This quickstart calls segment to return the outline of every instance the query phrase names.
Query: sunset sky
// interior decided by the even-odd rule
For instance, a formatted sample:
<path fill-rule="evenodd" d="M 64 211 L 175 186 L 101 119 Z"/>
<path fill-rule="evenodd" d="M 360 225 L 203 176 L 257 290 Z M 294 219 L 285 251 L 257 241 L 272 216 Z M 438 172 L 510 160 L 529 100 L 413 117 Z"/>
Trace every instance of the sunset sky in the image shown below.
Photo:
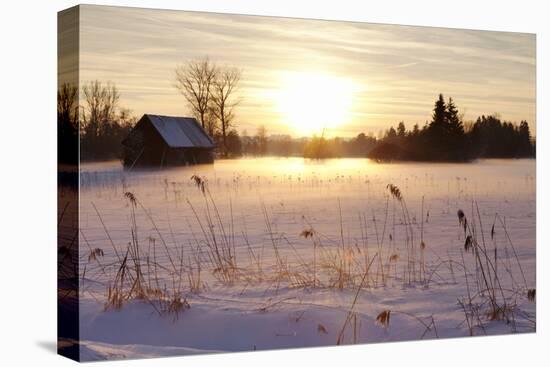
<path fill-rule="evenodd" d="M 238 96 L 242 100 L 237 110 L 237 129 L 253 135 L 259 125 L 264 124 L 270 134 L 288 133 L 296 137 L 316 133 L 324 128 L 329 136 L 354 136 L 361 132 L 378 134 L 382 130 L 403 120 L 408 128 L 430 119 L 434 101 L 440 92 L 447 96 L 452 96 L 468 121 L 482 114 L 499 113 L 503 119 L 513 121 L 528 120 L 535 134 L 535 35 L 528 34 L 326 21 L 94 6 L 81 6 L 80 65 L 80 83 L 95 79 L 114 82 L 121 92 L 121 106 L 129 107 L 137 117 L 145 113 L 186 116 L 191 114 L 183 97 L 174 86 L 175 67 L 189 60 L 207 57 L 217 64 L 237 67 L 243 72 Z"/>

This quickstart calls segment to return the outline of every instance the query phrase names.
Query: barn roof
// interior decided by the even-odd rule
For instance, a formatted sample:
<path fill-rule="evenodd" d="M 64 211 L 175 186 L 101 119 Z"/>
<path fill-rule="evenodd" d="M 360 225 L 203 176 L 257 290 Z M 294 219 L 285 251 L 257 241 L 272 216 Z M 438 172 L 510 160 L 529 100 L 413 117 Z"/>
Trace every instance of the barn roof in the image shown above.
<path fill-rule="evenodd" d="M 199 148 L 214 148 L 215 144 L 200 125 L 195 118 L 167 116 L 158 115 L 146 114 L 143 116 L 147 118 L 159 133 L 168 146 L 172 148 L 190 148 L 194 147 Z"/>

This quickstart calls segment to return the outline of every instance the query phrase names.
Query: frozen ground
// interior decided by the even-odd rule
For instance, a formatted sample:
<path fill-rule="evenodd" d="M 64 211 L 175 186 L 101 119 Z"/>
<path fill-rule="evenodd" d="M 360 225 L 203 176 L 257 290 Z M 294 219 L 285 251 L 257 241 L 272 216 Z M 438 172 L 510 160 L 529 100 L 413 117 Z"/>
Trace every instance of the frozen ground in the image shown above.
<path fill-rule="evenodd" d="M 535 302 L 526 299 L 527 290 L 535 288 L 535 160 L 489 160 L 468 164 L 377 164 L 363 159 L 345 159 L 314 162 L 297 159 L 264 158 L 220 161 L 212 165 L 158 171 L 124 172 L 116 162 L 84 165 L 81 174 L 81 303 L 81 357 L 86 360 L 146 357 L 228 351 L 240 351 L 420 339 L 535 331 Z M 143 284 L 161 294 L 127 298 L 119 308 L 108 305 L 108 287 L 112 287 L 129 244 L 138 244 Z M 463 210 L 478 239 L 493 259 L 496 247 L 496 268 L 489 279 L 500 305 L 511 308 L 493 321 L 487 314 L 491 297 L 483 291 L 482 278 L 472 251 L 464 252 L 466 235 L 457 218 L 457 210 Z M 228 250 L 234 266 L 231 281 L 223 280 L 211 257 L 212 236 Z M 164 310 L 162 301 L 174 296 L 184 301 L 178 313 Z M 409 216 L 388 189 L 388 183 L 399 188 Z M 375 319 L 384 311 L 392 312 L 388 324 Z M 192 178 L 194 174 L 205 180 L 205 194 Z M 335 268 L 339 268 L 346 277 L 335 279 Z M 96 256 L 89 256 L 94 249 L 102 249 Z M 132 193 L 136 204 L 130 200 L 126 192 Z"/>

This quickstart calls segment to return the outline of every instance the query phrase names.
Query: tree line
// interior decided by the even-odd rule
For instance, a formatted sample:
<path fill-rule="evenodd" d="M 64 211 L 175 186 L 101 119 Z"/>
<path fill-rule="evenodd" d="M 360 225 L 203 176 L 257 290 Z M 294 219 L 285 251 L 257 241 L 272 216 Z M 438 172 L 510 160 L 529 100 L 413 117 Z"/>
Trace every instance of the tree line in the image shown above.
<path fill-rule="evenodd" d="M 138 120 L 129 109 L 120 106 L 120 94 L 116 86 L 110 82 L 104 83 L 96 80 L 85 83 L 80 90 L 75 86 L 70 84 L 63 84 L 58 91 L 58 142 L 58 155 L 61 162 L 71 163 L 77 158 L 78 142 L 80 142 L 80 160 L 103 160 L 121 158 L 122 154 L 122 147 L 121 143 Z M 82 105 L 79 104 L 79 91 L 82 97 Z"/>
<path fill-rule="evenodd" d="M 431 121 L 426 123 L 421 129 L 416 123 L 411 130 L 406 130 L 404 122 L 400 122 L 396 128 L 390 127 L 367 156 L 374 159 L 383 160 L 443 161 L 467 161 L 478 158 L 522 158 L 535 156 L 535 143 L 530 131 L 528 122 L 524 120 L 517 124 L 501 120 L 497 115 L 479 116 L 474 123 L 465 124 L 461 115 L 452 98 L 446 101 L 441 93 L 435 102 Z"/>
<path fill-rule="evenodd" d="M 240 71 L 234 68 L 218 67 L 205 58 L 201 61 L 192 61 L 176 69 L 176 86 L 188 103 L 191 111 L 209 134 L 216 140 L 218 156 L 227 157 L 254 156 L 300 156 L 319 159 L 337 157 L 367 157 L 379 160 L 450 161 L 466 161 L 478 158 L 515 158 L 535 156 L 535 143 L 526 120 L 516 124 L 501 120 L 497 115 L 481 116 L 473 123 L 465 123 L 452 98 L 447 100 L 440 94 L 434 105 L 432 119 L 421 128 L 416 123 L 411 130 L 407 130 L 403 121 L 389 128 L 379 138 L 361 133 L 352 139 L 316 137 L 294 139 L 287 135 L 269 135 L 264 125 L 259 126 L 254 135 L 249 136 L 245 130 L 239 135 L 235 122 L 235 107 L 240 103 L 235 94 L 240 78 Z M 58 155 L 61 162 L 77 159 L 79 128 L 80 132 L 80 156 L 82 160 L 102 160 L 122 158 L 121 143 L 138 120 L 129 110 L 120 106 L 120 94 L 116 86 L 110 82 L 104 83 L 96 80 L 84 84 L 80 90 L 68 84 L 62 85 L 58 91 Z M 82 98 L 79 106 L 79 92 Z"/>
<path fill-rule="evenodd" d="M 289 135 L 285 134 L 268 135 L 268 131 L 262 124 L 253 135 L 249 135 L 245 129 L 240 135 L 234 128 L 229 133 L 227 139 L 227 153 L 229 157 L 240 157 L 244 156 L 253 157 L 269 156 L 314 158 L 318 159 L 327 158 L 352 157 L 366 157 L 367 153 L 375 147 L 377 140 L 372 135 L 368 136 L 362 133 L 351 139 L 337 137 L 331 138 L 317 137 L 315 136 L 311 137 L 293 138 Z"/>

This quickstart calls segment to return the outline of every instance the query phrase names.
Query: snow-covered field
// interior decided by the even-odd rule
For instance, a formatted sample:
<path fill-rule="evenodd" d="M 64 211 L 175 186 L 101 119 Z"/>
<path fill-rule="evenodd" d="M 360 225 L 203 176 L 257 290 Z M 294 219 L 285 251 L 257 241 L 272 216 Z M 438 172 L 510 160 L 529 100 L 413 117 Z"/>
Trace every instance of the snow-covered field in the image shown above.
<path fill-rule="evenodd" d="M 80 312 L 81 359 L 87 360 L 145 357 L 359 343 L 366 343 L 535 331 L 535 301 L 527 297 L 528 290 L 535 289 L 535 160 L 486 160 L 468 164 L 376 163 L 362 159 L 338 159 L 321 162 L 292 158 L 263 158 L 217 161 L 214 165 L 184 167 L 158 171 L 123 171 L 117 162 L 83 165 L 81 171 L 80 246 L 81 307 Z M 462 210 L 465 216 L 459 221 L 458 211 Z"/>

